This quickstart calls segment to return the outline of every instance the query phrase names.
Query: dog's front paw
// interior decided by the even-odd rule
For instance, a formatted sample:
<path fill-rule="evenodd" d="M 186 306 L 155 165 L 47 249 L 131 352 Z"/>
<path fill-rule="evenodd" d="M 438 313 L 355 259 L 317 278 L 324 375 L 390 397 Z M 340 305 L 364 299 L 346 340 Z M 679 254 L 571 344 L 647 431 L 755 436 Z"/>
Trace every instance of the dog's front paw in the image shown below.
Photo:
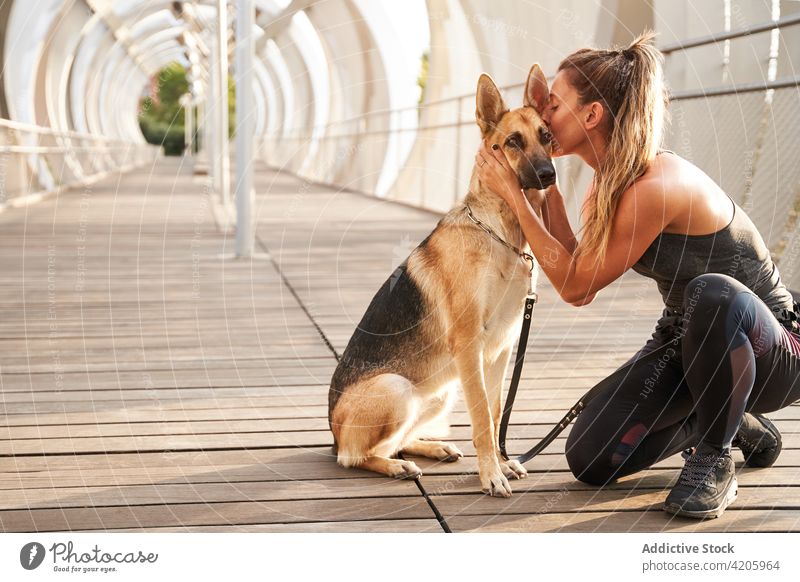
<path fill-rule="evenodd" d="M 482 491 L 487 494 L 494 497 L 503 497 L 507 498 L 511 496 L 512 491 L 508 481 L 497 463 L 494 463 L 494 466 L 484 470 L 480 469 L 480 479 Z"/>
<path fill-rule="evenodd" d="M 527 471 L 517 460 L 509 460 L 501 463 L 501 467 L 505 476 L 512 479 L 523 479 L 527 477 Z"/>

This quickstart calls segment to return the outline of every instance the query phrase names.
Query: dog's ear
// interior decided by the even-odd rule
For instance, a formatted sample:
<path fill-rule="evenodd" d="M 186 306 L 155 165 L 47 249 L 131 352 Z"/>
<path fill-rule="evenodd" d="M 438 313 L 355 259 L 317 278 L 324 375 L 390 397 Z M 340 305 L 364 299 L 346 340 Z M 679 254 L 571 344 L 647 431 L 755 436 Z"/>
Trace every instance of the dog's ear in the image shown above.
<path fill-rule="evenodd" d="M 481 132 L 482 137 L 486 136 L 494 129 L 508 109 L 495 83 L 488 74 L 484 73 L 479 77 L 476 96 L 476 120 Z"/>
<path fill-rule="evenodd" d="M 523 105 L 533 107 L 541 116 L 545 107 L 549 101 L 549 91 L 546 78 L 540 66 L 537 62 L 530 70 L 526 84 L 523 100 Z"/>

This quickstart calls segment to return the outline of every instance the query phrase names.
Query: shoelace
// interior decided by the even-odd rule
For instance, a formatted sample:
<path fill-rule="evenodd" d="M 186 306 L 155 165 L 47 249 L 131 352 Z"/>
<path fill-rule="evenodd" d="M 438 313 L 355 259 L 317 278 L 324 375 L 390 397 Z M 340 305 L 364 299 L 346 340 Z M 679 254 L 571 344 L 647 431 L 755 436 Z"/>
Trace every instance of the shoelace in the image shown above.
<path fill-rule="evenodd" d="M 769 450 L 774 449 L 776 445 L 769 446 L 770 442 L 766 435 L 762 435 L 755 443 L 747 438 L 743 433 L 741 426 L 731 443 L 743 450 L 748 449 L 746 452 L 753 453 L 760 453 Z M 762 424 L 763 429 L 768 432 L 774 437 L 767 427 Z"/>
<path fill-rule="evenodd" d="M 748 448 L 750 453 L 758 453 L 775 448 L 774 446 L 772 447 L 767 446 L 764 444 L 765 440 L 762 436 L 758 443 L 754 443 L 743 436 L 737 435 L 735 439 L 735 444 L 739 446 L 739 448 Z"/>
<path fill-rule="evenodd" d="M 678 480 L 678 485 L 684 485 L 692 487 L 696 487 L 702 485 L 713 486 L 713 482 L 710 478 L 711 473 L 719 463 L 722 457 L 718 455 L 710 454 L 703 455 L 691 454 L 693 449 L 685 449 L 682 455 L 686 462 Z"/>

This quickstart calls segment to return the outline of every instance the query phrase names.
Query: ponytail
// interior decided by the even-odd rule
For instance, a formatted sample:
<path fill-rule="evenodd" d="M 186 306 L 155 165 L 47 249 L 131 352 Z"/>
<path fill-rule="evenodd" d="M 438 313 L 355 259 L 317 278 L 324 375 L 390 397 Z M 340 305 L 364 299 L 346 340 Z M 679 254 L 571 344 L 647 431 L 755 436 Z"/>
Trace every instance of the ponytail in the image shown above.
<path fill-rule="evenodd" d="M 667 117 L 668 98 L 663 76 L 663 55 L 652 43 L 655 33 L 648 31 L 634 40 L 627 48 L 614 50 L 582 49 L 565 58 L 559 65 L 559 71 L 568 70 L 570 83 L 577 89 L 581 104 L 597 101 L 601 103 L 605 112 L 608 147 L 605 157 L 595 175 L 591 196 L 587 200 L 587 220 L 584 233 L 576 250 L 576 256 L 594 256 L 596 261 L 602 262 L 610 238 L 611 224 L 622 194 L 645 172 L 662 145 Z"/>

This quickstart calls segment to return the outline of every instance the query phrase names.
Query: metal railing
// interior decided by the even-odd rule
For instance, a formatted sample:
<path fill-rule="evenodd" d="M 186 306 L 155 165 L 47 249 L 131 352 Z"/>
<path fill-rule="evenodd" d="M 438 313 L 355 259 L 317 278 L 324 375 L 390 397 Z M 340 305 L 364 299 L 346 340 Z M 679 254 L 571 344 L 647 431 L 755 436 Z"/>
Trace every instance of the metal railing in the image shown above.
<path fill-rule="evenodd" d="M 770 32 L 773 30 L 800 24 L 800 13 L 774 20 L 767 21 L 754 25 L 740 28 L 735 30 L 722 32 L 693 38 L 681 41 L 660 47 L 660 51 L 666 55 L 674 52 L 717 43 L 723 41 L 737 39 L 763 32 Z"/>
<path fill-rule="evenodd" d="M 0 208 L 24 204 L 61 189 L 85 185 L 98 180 L 112 171 L 124 171 L 152 160 L 158 154 L 159 148 L 155 146 L 110 138 L 98 135 L 69 131 L 63 132 L 40 126 L 0 118 Z"/>

